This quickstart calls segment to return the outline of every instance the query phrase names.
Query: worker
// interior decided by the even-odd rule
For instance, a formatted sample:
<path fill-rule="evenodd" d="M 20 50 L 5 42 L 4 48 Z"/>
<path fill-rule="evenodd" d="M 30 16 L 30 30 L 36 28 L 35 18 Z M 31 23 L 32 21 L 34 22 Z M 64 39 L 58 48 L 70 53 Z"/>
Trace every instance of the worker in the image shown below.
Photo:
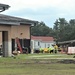
<path fill-rule="evenodd" d="M 59 46 L 55 45 L 54 46 L 55 53 L 57 53 L 58 49 L 58 47 Z"/>
<path fill-rule="evenodd" d="M 50 54 L 51 48 L 51 47 L 48 47 L 48 51 Z"/>
<path fill-rule="evenodd" d="M 40 52 L 43 53 L 43 48 L 40 48 Z"/>
<path fill-rule="evenodd" d="M 54 47 L 52 46 L 50 47 L 49 48 L 49 52 L 52 53 L 54 52 Z"/>

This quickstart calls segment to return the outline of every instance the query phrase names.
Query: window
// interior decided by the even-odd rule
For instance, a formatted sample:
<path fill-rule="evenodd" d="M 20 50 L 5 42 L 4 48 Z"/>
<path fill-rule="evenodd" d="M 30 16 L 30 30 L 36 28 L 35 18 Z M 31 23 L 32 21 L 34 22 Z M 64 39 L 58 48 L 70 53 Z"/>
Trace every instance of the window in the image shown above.
<path fill-rule="evenodd" d="M 38 47 L 40 44 L 40 42 L 38 42 Z"/>

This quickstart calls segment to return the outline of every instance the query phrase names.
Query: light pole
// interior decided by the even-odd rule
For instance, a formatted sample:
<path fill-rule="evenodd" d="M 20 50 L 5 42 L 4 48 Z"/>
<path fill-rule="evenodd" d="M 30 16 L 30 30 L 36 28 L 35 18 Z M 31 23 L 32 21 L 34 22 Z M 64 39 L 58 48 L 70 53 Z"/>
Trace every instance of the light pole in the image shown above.
<path fill-rule="evenodd" d="M 0 2 L 0 12 L 2 12 L 6 10 L 11 6 L 4 4 L 2 4 Z"/>

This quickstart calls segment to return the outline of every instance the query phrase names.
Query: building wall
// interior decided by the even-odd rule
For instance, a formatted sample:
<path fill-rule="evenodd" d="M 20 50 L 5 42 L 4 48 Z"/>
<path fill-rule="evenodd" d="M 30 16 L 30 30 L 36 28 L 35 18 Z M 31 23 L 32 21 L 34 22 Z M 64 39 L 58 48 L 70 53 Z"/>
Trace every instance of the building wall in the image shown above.
<path fill-rule="evenodd" d="M 6 26 L 6 25 L 0 25 L 0 30 L 2 33 L 4 37 L 4 40 L 1 34 L 1 36 L 3 40 L 3 43 L 2 44 L 4 44 L 2 45 L 3 48 L 2 49 L 3 49 L 3 56 L 11 56 L 13 54 L 11 53 L 11 26 L 8 25 Z M 6 34 L 8 34 L 6 35 Z M 6 36 L 6 37 L 5 37 Z M 1 41 L 2 41 L 2 40 Z"/>
<path fill-rule="evenodd" d="M 18 48 L 16 42 L 16 39 L 15 41 L 16 37 L 18 37 L 23 51 L 24 54 L 26 49 L 25 48 L 29 49 L 28 50 L 28 54 L 29 53 L 31 52 L 30 45 L 30 25 L 21 25 L 19 26 L 11 26 L 11 32 L 12 36 L 11 37 L 13 41 L 11 42 L 15 44 L 13 45 L 12 46 L 12 51 L 14 51 L 16 47 Z M 18 50 L 20 49 L 17 49 L 17 51 Z"/>
<path fill-rule="evenodd" d="M 26 39 L 30 39 L 30 26 L 26 25 L 14 26 L 7 26 L 3 25 L 1 26 L 0 24 L 0 43 L 2 43 L 2 31 L 8 31 L 9 33 L 8 32 L 9 40 L 11 38 L 15 39 L 17 37 L 21 39 L 24 39 L 22 38 Z"/>
<path fill-rule="evenodd" d="M 4 31 L 8 31 L 8 36 L 7 34 L 8 38 L 8 39 L 9 40 L 4 42 L 8 42 L 8 54 L 11 55 L 12 51 L 12 39 L 16 39 L 17 36 L 19 39 L 24 39 L 25 46 L 27 46 L 29 50 L 28 52 L 30 52 L 30 43 L 29 45 L 30 39 L 30 25 L 21 25 L 17 26 L 13 25 L 15 26 L 5 25 L 0 25 L 0 44 L 2 44 L 2 32 Z M 15 47 L 16 42 L 14 45 Z M 27 39 L 27 40 L 26 41 L 26 39 Z"/>
<path fill-rule="evenodd" d="M 2 32 L 0 32 L 0 45 L 2 45 Z"/>
<path fill-rule="evenodd" d="M 35 40 L 31 40 L 32 43 L 30 44 L 32 44 L 31 49 L 34 50 L 39 50 L 41 48 L 46 48 L 50 47 L 54 44 L 56 43 L 53 41 L 49 41 L 51 42 L 47 41 L 49 42 L 45 41 Z M 33 52 L 34 52 L 34 51 L 33 50 Z"/>
<path fill-rule="evenodd" d="M 7 25 L 8 26 L 4 25 L 0 25 L 0 36 L 2 40 L 2 31 L 8 31 L 8 40 L 12 39 L 11 38 L 11 26 Z M 2 41 L 1 39 L 0 41 Z"/>
<path fill-rule="evenodd" d="M 36 41 L 35 39 L 34 44 L 34 49 L 39 49 L 41 45 L 40 46 L 41 41 Z"/>
<path fill-rule="evenodd" d="M 52 46 L 55 42 L 53 41 L 49 41 L 51 42 L 40 42 L 40 47 L 43 48 L 47 48 Z"/>
<path fill-rule="evenodd" d="M 23 38 L 26 39 L 24 38 L 29 39 L 30 39 L 30 26 L 26 25 L 22 25 L 18 26 L 11 26 L 11 30 L 12 38 L 16 38 L 17 37 L 21 39 Z"/>

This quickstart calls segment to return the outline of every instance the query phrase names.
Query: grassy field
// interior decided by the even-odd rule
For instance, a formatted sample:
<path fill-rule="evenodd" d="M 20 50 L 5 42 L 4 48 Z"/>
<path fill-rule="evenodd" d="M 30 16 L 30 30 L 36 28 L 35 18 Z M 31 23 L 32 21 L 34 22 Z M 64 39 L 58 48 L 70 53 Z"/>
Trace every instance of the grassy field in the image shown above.
<path fill-rule="evenodd" d="M 24 54 L 23 55 L 19 55 L 14 58 L 14 57 L 3 58 L 2 56 L 0 59 L 0 75 L 75 75 L 75 58 L 73 58 L 74 55 L 59 54 L 27 54 L 29 55 Z"/>

